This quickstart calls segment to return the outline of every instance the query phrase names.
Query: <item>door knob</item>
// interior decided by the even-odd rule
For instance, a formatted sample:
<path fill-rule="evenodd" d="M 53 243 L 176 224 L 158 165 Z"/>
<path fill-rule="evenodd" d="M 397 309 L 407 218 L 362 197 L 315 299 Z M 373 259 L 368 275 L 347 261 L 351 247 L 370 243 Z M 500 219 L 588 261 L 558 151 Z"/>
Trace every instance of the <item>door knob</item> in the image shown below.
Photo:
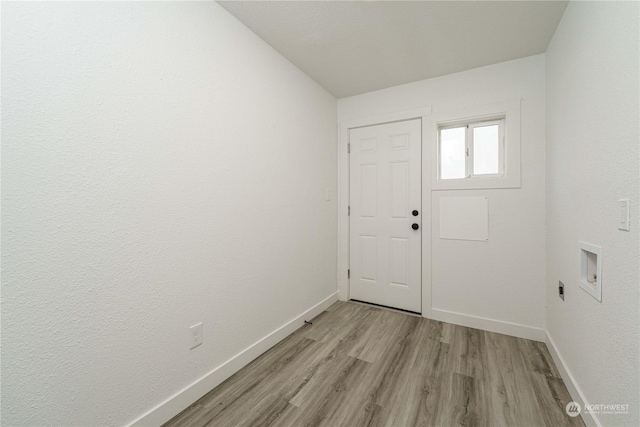
<path fill-rule="evenodd" d="M 412 225 L 412 229 L 415 230 L 419 229 L 419 225 L 417 223 L 413 223 Z"/>
<path fill-rule="evenodd" d="M 413 216 L 418 216 L 419 212 L 417 210 L 413 210 L 412 213 Z"/>

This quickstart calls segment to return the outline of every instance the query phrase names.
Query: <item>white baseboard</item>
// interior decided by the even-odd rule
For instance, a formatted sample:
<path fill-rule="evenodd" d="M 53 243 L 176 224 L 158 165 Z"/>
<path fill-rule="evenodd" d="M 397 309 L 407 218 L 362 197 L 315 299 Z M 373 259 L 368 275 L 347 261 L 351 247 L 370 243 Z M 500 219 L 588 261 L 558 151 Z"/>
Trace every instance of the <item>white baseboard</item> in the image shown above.
<path fill-rule="evenodd" d="M 431 319 L 482 330 L 543 342 L 545 341 L 545 330 L 541 328 L 537 328 L 520 324 L 469 315 L 439 309 L 431 308 L 429 316 Z"/>
<path fill-rule="evenodd" d="M 304 324 L 304 320 L 309 320 L 321 313 L 338 299 L 338 293 L 336 292 L 247 348 L 160 404 L 132 422 L 129 426 L 160 426 L 188 407 L 201 397 L 269 349 L 294 332 Z"/>
<path fill-rule="evenodd" d="M 561 376 L 573 400 L 574 401 L 580 404 L 583 410 L 580 414 L 584 422 L 587 427 L 601 427 L 601 424 L 595 415 L 584 411 L 585 406 L 588 404 L 582 392 L 564 361 L 555 344 L 555 343 L 547 331 L 545 340 L 548 349 Z"/>

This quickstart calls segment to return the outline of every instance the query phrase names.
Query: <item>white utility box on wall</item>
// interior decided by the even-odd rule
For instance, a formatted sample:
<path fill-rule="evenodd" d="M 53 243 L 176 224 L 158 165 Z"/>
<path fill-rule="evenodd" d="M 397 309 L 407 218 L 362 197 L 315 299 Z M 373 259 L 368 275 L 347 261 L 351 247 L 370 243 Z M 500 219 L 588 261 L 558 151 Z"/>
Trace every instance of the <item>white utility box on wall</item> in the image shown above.
<path fill-rule="evenodd" d="M 440 231 L 439 235 L 440 239 L 446 239 L 476 241 L 488 241 L 488 225 L 489 221 L 488 206 L 488 198 L 484 196 L 478 197 L 440 197 Z"/>
<path fill-rule="evenodd" d="M 600 302 L 602 301 L 602 266 L 602 248 L 586 242 L 579 242 L 580 260 L 580 276 L 579 281 L 580 287 Z"/>

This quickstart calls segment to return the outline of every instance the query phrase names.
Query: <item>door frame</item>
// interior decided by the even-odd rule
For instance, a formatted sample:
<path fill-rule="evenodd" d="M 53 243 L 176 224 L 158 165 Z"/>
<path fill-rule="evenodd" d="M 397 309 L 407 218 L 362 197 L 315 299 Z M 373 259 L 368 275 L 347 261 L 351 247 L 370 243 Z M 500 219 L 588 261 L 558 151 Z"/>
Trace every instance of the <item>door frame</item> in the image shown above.
<path fill-rule="evenodd" d="M 350 199 L 349 190 L 349 181 L 350 177 L 348 147 L 350 129 L 420 118 L 422 123 L 421 130 L 421 151 L 422 163 L 421 183 L 422 241 L 421 291 L 422 297 L 421 305 L 422 317 L 431 318 L 431 273 L 432 256 L 431 252 L 432 228 L 431 195 L 431 174 L 427 172 L 432 165 L 432 151 L 428 145 L 428 135 L 431 131 L 431 106 L 411 110 L 366 117 L 356 119 L 341 121 L 339 125 L 338 146 L 338 269 L 337 280 L 339 299 L 343 301 L 349 300 L 349 280 L 346 273 L 349 268 L 349 243 L 350 235 L 348 209 Z"/>

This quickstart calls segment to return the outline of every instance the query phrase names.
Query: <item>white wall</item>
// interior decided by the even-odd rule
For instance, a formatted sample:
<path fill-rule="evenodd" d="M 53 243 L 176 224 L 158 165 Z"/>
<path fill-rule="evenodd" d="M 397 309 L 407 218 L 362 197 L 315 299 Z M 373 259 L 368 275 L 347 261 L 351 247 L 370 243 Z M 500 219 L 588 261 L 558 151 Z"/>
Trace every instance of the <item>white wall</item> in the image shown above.
<path fill-rule="evenodd" d="M 603 425 L 640 426 L 639 369 L 640 324 L 639 181 L 640 112 L 639 85 L 639 8 L 637 2 L 571 2 L 548 48 L 546 72 L 547 114 L 547 329 L 569 371 L 589 404 L 629 404 L 631 413 L 627 415 L 596 415 Z M 602 303 L 597 301 L 578 286 L 579 262 L 577 244 L 581 240 L 603 247 L 602 282 Z M 631 198 L 631 232 L 617 230 L 618 215 L 616 199 Z M 566 297 L 564 303 L 556 296 L 559 279 L 566 284 Z"/>
<path fill-rule="evenodd" d="M 426 198 L 431 197 L 433 217 L 432 260 L 432 316 L 469 324 L 512 332 L 525 331 L 525 335 L 542 339 L 544 324 L 544 211 L 545 207 L 544 144 L 544 55 L 531 57 L 395 87 L 339 100 L 338 105 L 338 117 L 341 122 L 363 117 L 378 116 L 430 106 L 435 110 L 445 107 L 484 105 L 496 101 L 509 101 L 521 98 L 521 147 L 522 189 L 505 189 L 426 192 Z M 489 197 L 490 230 L 488 242 L 441 240 L 438 236 L 439 198 L 452 195 L 480 195 Z M 430 174 L 429 170 L 422 170 L 423 176 Z"/>
<path fill-rule="evenodd" d="M 2 425 L 118 425 L 131 421 L 336 291 L 336 202 L 325 202 L 325 188 L 336 189 L 336 100 L 215 3 L 114 2 L 6 3 L 2 4 L 2 280 Z M 187 327 L 203 320 L 205 344 L 191 351 L 187 349 Z"/>

